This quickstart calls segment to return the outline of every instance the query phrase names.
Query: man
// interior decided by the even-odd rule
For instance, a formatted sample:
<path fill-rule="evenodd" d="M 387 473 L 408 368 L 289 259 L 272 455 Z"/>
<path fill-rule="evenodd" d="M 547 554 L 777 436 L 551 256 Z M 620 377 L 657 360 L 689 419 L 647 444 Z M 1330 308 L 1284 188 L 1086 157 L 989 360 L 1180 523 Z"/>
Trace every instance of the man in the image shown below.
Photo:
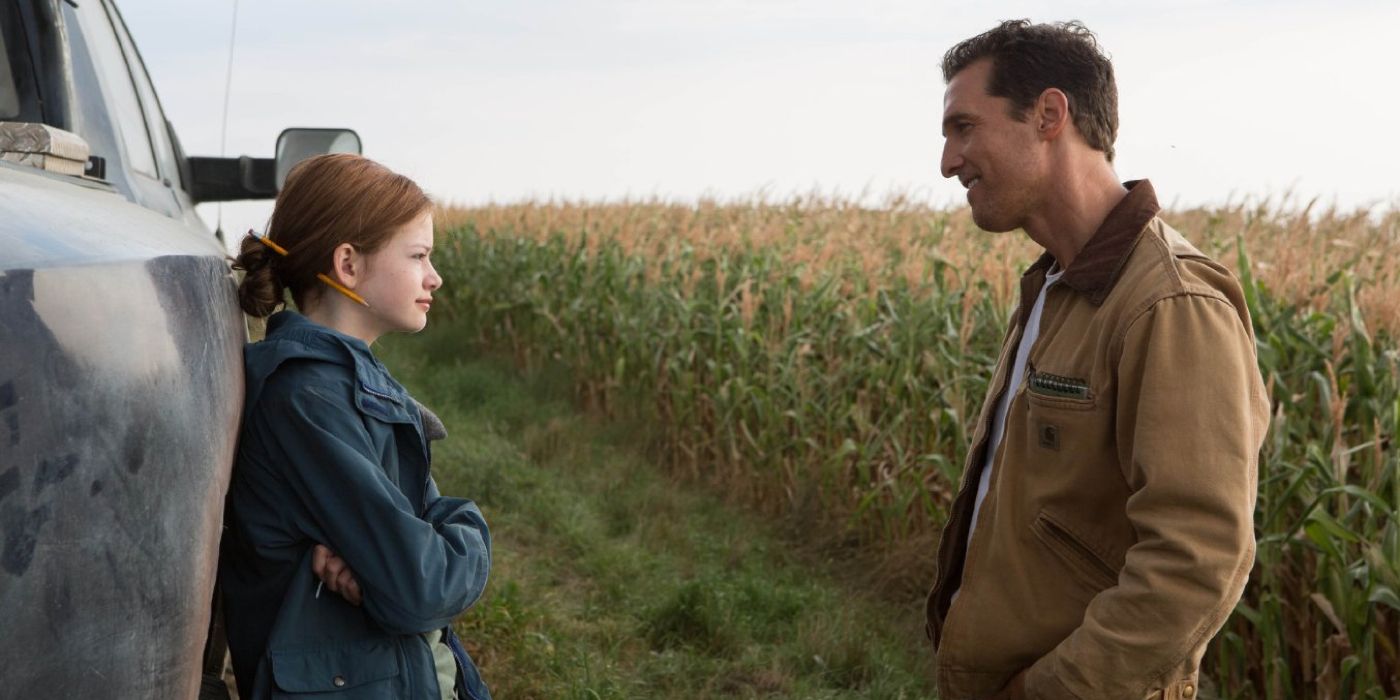
<path fill-rule="evenodd" d="M 927 603 L 927 631 L 935 646 L 941 698 L 1193 698 L 1202 656 L 1242 593 L 1253 559 L 1257 458 L 1270 412 L 1254 355 L 1252 327 L 1240 286 L 1227 269 L 1206 257 L 1158 217 L 1158 202 L 1148 181 L 1120 184 L 1112 166 L 1118 114 L 1113 69 L 1091 33 L 1079 23 L 1044 25 L 1012 20 L 952 48 L 944 57 L 945 102 L 941 172 L 963 183 L 975 223 L 991 233 L 1021 229 L 1047 251 L 1023 275 L 1020 299 L 975 430 L 960 491 L 943 532 L 936 581 Z"/>

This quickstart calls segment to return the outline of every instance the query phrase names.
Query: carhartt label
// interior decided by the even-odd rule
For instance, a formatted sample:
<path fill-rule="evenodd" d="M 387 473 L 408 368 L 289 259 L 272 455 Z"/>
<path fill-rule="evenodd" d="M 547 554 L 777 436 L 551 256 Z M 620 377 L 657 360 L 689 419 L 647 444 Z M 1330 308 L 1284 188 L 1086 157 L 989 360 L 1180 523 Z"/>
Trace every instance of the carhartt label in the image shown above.
<path fill-rule="evenodd" d="M 1059 442 L 1060 430 L 1058 426 L 1042 422 L 1038 427 L 1039 442 L 1040 446 L 1048 449 L 1055 450 L 1059 450 Z"/>

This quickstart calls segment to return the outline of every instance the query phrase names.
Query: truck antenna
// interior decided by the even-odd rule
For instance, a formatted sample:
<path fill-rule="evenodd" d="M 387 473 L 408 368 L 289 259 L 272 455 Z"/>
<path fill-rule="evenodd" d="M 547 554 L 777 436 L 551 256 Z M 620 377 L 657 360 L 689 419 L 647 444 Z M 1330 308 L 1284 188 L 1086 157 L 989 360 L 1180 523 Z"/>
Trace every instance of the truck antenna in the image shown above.
<path fill-rule="evenodd" d="M 233 0 L 233 12 L 231 24 L 222 117 L 220 143 L 220 157 L 226 157 L 226 144 L 233 66 L 234 52 L 236 41 L 239 0 Z M 221 241 L 225 241 L 222 226 L 222 201 L 217 206 L 216 238 Z"/>

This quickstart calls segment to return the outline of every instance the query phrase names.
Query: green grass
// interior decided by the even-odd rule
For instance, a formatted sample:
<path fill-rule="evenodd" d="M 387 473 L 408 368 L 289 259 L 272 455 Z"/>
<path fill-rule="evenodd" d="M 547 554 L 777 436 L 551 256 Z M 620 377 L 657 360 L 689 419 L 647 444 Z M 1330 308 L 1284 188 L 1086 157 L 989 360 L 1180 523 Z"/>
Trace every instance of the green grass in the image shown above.
<path fill-rule="evenodd" d="M 501 363 L 470 357 L 451 326 L 417 336 L 386 339 L 379 351 L 401 382 L 443 418 L 451 435 L 434 446 L 434 472 L 443 492 L 475 498 L 491 524 L 495 551 L 491 581 L 485 598 L 458 621 L 458 628 L 497 698 L 693 698 L 699 696 L 751 698 L 923 698 L 933 696 L 928 645 L 922 635 L 922 609 L 883 602 L 860 589 L 848 562 L 824 560 L 790 545 L 772 525 L 727 503 L 717 493 L 681 486 L 644 458 L 641 427 L 620 422 L 601 423 L 576 411 L 568 374 L 545 369 L 522 380 Z"/>

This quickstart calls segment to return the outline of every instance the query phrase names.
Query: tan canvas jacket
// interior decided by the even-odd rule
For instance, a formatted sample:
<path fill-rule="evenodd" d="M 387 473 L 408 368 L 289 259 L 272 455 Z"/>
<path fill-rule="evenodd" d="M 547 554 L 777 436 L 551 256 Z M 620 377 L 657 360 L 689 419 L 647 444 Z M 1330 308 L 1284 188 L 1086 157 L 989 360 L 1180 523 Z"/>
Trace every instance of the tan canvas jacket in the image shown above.
<path fill-rule="evenodd" d="M 1269 423 L 1269 404 L 1257 366 L 1252 327 L 1240 285 L 1226 268 L 1209 259 L 1156 216 L 1159 208 L 1150 183 L 1138 180 L 1046 296 L 1039 336 L 1030 350 L 1026 376 L 1009 406 L 1004 434 L 972 542 L 967 544 L 972 505 L 997 402 L 1004 391 L 1024 321 L 1053 260 L 1046 254 L 1023 275 L 1020 306 L 1008 333 L 973 436 L 960 490 L 945 526 L 938 555 L 938 574 L 927 604 L 927 628 L 936 650 L 938 682 L 943 700 L 993 697 L 1023 670 L 1025 698 L 1192 698 L 1204 649 L 1238 601 L 1253 562 L 1257 456 Z"/>

